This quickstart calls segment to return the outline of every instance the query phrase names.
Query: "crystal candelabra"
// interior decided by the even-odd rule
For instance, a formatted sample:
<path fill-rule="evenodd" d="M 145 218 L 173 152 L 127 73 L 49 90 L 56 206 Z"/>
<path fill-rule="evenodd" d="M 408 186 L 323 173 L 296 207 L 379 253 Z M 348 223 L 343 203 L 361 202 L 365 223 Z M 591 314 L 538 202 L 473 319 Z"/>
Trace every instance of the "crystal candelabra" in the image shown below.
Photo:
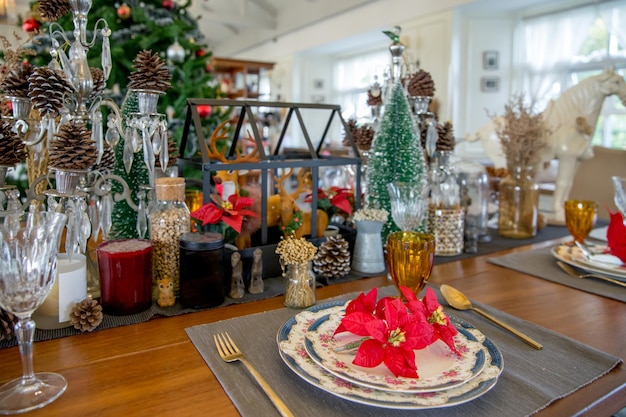
<path fill-rule="evenodd" d="M 47 173 L 33 181 L 22 205 L 17 190 L 3 184 L 7 166 L 0 166 L 0 211 L 24 210 L 31 204 L 45 200 L 49 210 L 63 211 L 68 215 L 66 246 L 68 254 L 84 252 L 90 235 L 96 238 L 100 230 L 106 238 L 111 228 L 111 216 L 114 203 L 124 200 L 134 210 L 138 212 L 137 230 L 140 237 L 145 237 L 147 229 L 148 190 L 154 183 L 156 158 L 164 173 L 169 162 L 167 122 L 165 115 L 157 112 L 158 100 L 163 91 L 156 89 L 131 88 L 127 98 L 132 95 L 136 100 L 136 112 L 123 113 L 114 101 L 103 97 L 103 90 L 112 68 L 111 53 L 109 40 L 111 32 L 105 19 L 97 20 L 92 30 L 93 38 L 88 40 L 88 14 L 92 4 L 91 0 L 68 0 L 74 24 L 72 36 L 68 36 L 58 23 L 51 23 L 50 30 L 52 60 L 48 68 L 36 69 L 29 78 L 29 97 L 6 96 L 12 106 L 12 115 L 3 118 L 11 125 L 12 130 L 28 148 L 34 160 L 42 160 L 45 147 L 50 153 L 50 168 Z M 141 151 L 148 171 L 150 184 L 137 193 L 138 205 L 132 200 L 129 186 L 122 177 L 112 174 L 108 167 L 100 166 L 105 152 L 105 142 L 111 150 L 117 146 L 120 139 L 124 141 L 123 150 L 123 164 L 128 173 L 137 152 Z M 53 151 L 51 144 L 61 136 L 71 137 L 73 129 L 62 130 L 70 124 L 83 127 L 91 135 L 82 138 L 80 146 L 85 148 L 84 154 L 95 154 L 95 160 L 79 166 L 52 163 Z M 99 38 L 102 42 L 101 69 L 90 68 L 87 59 L 90 50 Z M 33 77 L 44 81 L 39 85 L 52 85 L 50 97 L 33 87 Z M 122 193 L 112 193 L 114 181 L 122 185 Z M 103 126 L 103 108 L 107 109 L 106 132 Z M 33 107 L 39 111 L 40 119 L 32 119 Z M 48 190 L 40 191 L 44 182 L 48 183 Z M 71 148 L 68 144 L 56 148 Z M 55 188 L 51 188 L 53 176 Z"/>

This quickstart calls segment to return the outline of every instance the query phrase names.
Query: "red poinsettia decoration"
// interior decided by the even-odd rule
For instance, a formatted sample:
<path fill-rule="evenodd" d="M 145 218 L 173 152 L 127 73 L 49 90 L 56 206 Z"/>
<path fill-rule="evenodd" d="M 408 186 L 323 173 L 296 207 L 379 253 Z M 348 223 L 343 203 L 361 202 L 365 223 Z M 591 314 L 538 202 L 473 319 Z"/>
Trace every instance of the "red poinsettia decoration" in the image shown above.
<path fill-rule="evenodd" d="M 415 350 L 423 349 L 440 339 L 456 354 L 460 355 L 454 344 L 453 336 L 458 333 L 437 301 L 434 291 L 430 287 L 421 301 L 406 287 L 400 287 L 408 302 L 404 302 L 399 298 L 385 297 L 377 301 L 377 290 L 373 289 L 367 294 L 361 294 L 347 305 L 345 314 L 334 334 L 349 332 L 366 338 L 360 343 L 353 364 L 370 368 L 382 363 L 397 377 L 419 378 L 415 361 Z"/>
<path fill-rule="evenodd" d="M 343 188 L 332 186 L 327 192 L 322 189 L 318 188 L 318 208 L 323 209 L 330 214 L 334 214 L 331 209 L 338 209 L 352 216 L 352 204 L 350 200 L 352 198 L 353 194 L 351 190 L 347 188 Z M 312 202 L 312 194 L 308 194 L 305 198 L 304 202 Z"/>
<path fill-rule="evenodd" d="M 431 288 L 428 288 L 422 300 L 417 299 L 415 293 L 406 287 L 401 287 L 401 291 L 407 302 L 407 306 L 412 313 L 420 313 L 424 315 L 429 323 L 433 326 L 433 338 L 430 344 L 434 343 L 436 340 L 441 339 L 456 355 L 461 355 L 456 348 L 454 341 L 454 336 L 459 332 L 451 322 L 449 318 L 443 311 L 443 306 L 440 305 L 434 292 Z"/>
<path fill-rule="evenodd" d="M 209 224 L 217 224 L 222 222 L 234 229 L 237 233 L 241 232 L 244 216 L 257 217 L 256 213 L 248 209 L 254 202 L 252 198 L 241 196 L 234 194 L 228 197 L 226 201 L 222 200 L 220 196 L 216 194 L 211 194 L 212 203 L 208 203 L 204 205 L 197 210 L 191 213 L 191 216 L 201 221 L 203 226 Z"/>
<path fill-rule="evenodd" d="M 608 253 L 617 257 L 624 263 L 626 263 L 626 226 L 624 222 L 622 214 L 619 212 L 613 212 L 609 211 L 610 217 L 610 223 L 607 230 L 607 239 Z"/>

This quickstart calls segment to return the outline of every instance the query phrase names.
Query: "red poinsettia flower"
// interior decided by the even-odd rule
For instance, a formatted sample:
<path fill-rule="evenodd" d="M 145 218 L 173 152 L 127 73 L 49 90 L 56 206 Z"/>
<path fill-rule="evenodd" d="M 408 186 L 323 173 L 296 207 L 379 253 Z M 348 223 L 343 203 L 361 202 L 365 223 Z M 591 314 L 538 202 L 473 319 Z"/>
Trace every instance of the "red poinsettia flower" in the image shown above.
<path fill-rule="evenodd" d="M 350 197 L 352 197 L 352 191 L 347 188 L 343 188 L 332 186 L 328 191 L 328 193 L 323 190 L 318 188 L 318 207 L 326 211 L 328 211 L 332 206 L 350 215 L 352 214 L 352 204 L 350 201 Z M 305 198 L 304 202 L 311 202 L 312 198 L 312 194 L 308 194 Z"/>
<path fill-rule="evenodd" d="M 365 367 L 375 367 L 382 363 L 396 376 L 418 378 L 414 350 L 422 349 L 441 339 L 455 354 L 460 355 L 454 343 L 454 337 L 458 331 L 444 312 L 433 290 L 429 287 L 421 300 L 408 288 L 401 286 L 400 290 L 406 303 L 401 298 L 385 297 L 377 301 L 377 289 L 372 289 L 368 294 L 362 293 L 346 305 L 346 312 L 334 334 L 348 332 L 364 338 L 343 347 L 348 349 L 359 346 L 353 363 Z"/>
<path fill-rule="evenodd" d="M 443 308 L 438 301 L 435 292 L 429 287 L 426 291 L 424 296 L 421 301 L 417 299 L 413 291 L 405 287 L 401 287 L 401 291 L 403 295 L 407 300 L 407 307 L 414 313 L 419 313 L 424 315 L 429 323 L 433 326 L 433 338 L 430 343 L 434 343 L 437 339 L 441 339 L 455 354 L 460 355 L 460 353 L 456 348 L 454 341 L 454 336 L 459 332 L 451 322 L 448 316 L 443 312 Z"/>
<path fill-rule="evenodd" d="M 607 250 L 610 254 L 618 257 L 622 262 L 626 263 L 626 225 L 624 225 L 623 217 L 620 212 L 614 212 L 609 211 L 610 217 L 610 223 L 607 230 L 607 244 L 608 248 Z"/>
<path fill-rule="evenodd" d="M 372 338 L 366 340 L 359 346 L 353 363 L 358 366 L 369 367 L 375 367 L 382 363 L 397 377 L 400 376 L 414 378 L 418 377 L 414 350 L 424 348 L 429 345 L 432 338 L 432 327 L 421 314 L 410 314 L 403 302 L 399 299 L 385 298 L 380 301 L 384 315 L 384 319 L 376 318 L 369 314 L 360 312 L 356 312 L 343 318 L 356 316 L 357 320 L 348 320 L 344 323 L 351 332 L 358 335 L 367 335 Z"/>
<path fill-rule="evenodd" d="M 367 294 L 361 293 L 356 298 L 349 302 L 346 307 L 346 311 L 345 315 L 348 316 L 355 312 L 359 312 L 367 314 L 373 316 L 376 309 L 377 301 L 377 288 L 372 288 Z M 338 334 L 342 332 L 348 331 L 346 327 L 341 323 L 337 328 L 334 333 L 334 335 Z"/>
<path fill-rule="evenodd" d="M 240 196 L 236 194 L 230 195 L 227 201 L 222 200 L 217 194 L 211 194 L 212 203 L 205 204 L 200 208 L 192 213 L 191 216 L 201 221 L 202 225 L 215 224 L 222 222 L 234 229 L 237 233 L 241 232 L 243 221 L 245 216 L 256 217 L 256 213 L 247 209 L 255 202 L 252 198 Z"/>

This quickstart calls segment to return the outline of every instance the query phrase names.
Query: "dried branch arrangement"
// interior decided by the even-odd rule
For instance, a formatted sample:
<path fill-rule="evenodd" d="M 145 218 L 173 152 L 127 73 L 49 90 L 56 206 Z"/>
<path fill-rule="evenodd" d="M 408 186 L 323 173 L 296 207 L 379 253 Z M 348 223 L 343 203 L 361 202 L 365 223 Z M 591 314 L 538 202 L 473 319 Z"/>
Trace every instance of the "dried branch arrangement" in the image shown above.
<path fill-rule="evenodd" d="M 541 113 L 535 113 L 530 105 L 524 105 L 524 97 L 520 95 L 512 98 L 505 107 L 505 113 L 500 117 L 489 115 L 494 121 L 496 125 L 496 133 L 501 142 L 508 166 L 518 165 L 523 166 L 534 166 L 540 161 L 540 151 L 547 146 L 547 138 L 551 132 L 544 121 Z"/>

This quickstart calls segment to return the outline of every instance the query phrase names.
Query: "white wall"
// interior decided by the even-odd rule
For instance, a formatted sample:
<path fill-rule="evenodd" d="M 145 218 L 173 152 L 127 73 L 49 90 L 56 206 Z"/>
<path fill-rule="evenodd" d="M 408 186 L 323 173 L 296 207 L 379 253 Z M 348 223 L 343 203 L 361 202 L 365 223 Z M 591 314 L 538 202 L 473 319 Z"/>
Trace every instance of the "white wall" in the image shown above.
<path fill-rule="evenodd" d="M 512 51 L 513 21 L 500 18 L 470 18 L 467 22 L 463 48 L 466 54 L 465 59 L 465 71 L 461 72 L 462 82 L 466 87 L 463 94 L 458 97 L 461 104 L 460 112 L 455 119 L 455 125 L 458 134 L 473 133 L 489 120 L 488 114 L 503 113 L 502 105 L 507 102 L 511 94 Z M 498 70 L 483 69 L 483 55 L 484 51 L 495 51 L 498 55 Z M 495 78 L 499 80 L 499 91 L 481 91 L 481 81 L 483 77 Z"/>

